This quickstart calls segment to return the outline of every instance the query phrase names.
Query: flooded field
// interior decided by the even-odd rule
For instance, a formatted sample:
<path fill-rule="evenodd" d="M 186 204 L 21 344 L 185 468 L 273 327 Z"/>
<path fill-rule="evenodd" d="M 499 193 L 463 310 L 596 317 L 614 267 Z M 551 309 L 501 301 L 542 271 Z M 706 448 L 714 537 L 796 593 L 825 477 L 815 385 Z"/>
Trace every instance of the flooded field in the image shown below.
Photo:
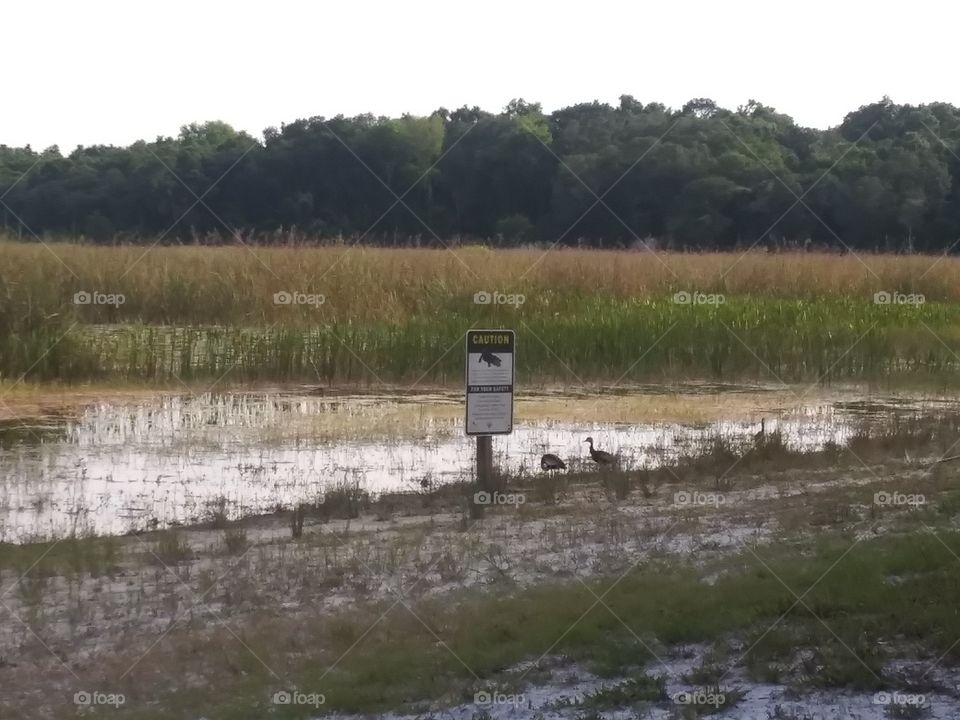
<path fill-rule="evenodd" d="M 570 720 L 586 717 L 686 717 L 685 696 L 724 697 L 718 716 L 763 720 L 769 717 L 956 717 L 960 709 L 956 565 L 960 544 L 960 462 L 935 463 L 960 448 L 960 413 L 953 397 L 864 393 L 857 389 L 698 385 L 592 393 L 542 392 L 517 399 L 517 432 L 493 443 L 517 503 L 492 506 L 475 515 L 468 503 L 474 442 L 462 435 L 462 398 L 450 392 L 347 394 L 300 387 L 198 394 L 140 394 L 58 406 L 45 394 L 26 398 L 45 411 L 1 426 L 2 530 L 19 545 L 0 543 L 0 609 L 11 621 L 0 626 L 0 705 L 11 718 L 73 718 L 89 693 L 125 700 L 110 712 L 118 718 L 197 718 L 212 699 L 238 711 L 202 715 L 232 720 L 276 716 L 276 696 L 294 689 L 325 704 L 288 717 L 486 717 Z M 588 434 L 619 458 L 623 471 L 593 465 L 582 442 Z M 544 450 L 567 459 L 567 473 L 550 477 L 538 469 Z M 371 502 L 344 505 L 344 482 L 370 492 Z M 887 713 L 891 698 L 924 706 L 920 716 Z M 484 697 L 503 692 L 522 693 L 523 704 L 484 705 Z M 31 543 L 39 535 L 66 539 Z"/>
<path fill-rule="evenodd" d="M 328 489 L 349 484 L 372 493 L 411 491 L 472 478 L 474 442 L 463 435 L 462 399 L 458 393 L 320 395 L 302 389 L 172 395 L 93 404 L 72 415 L 0 424 L 0 541 L 19 542 L 77 534 L 116 534 L 205 520 L 215 509 L 231 518 L 268 512 L 300 502 L 319 502 Z M 778 387 L 688 385 L 673 387 L 637 387 L 625 392 L 592 394 L 544 393 L 518 399 L 514 435 L 494 439 L 497 467 L 512 475 L 539 473 L 539 456 L 546 451 L 558 454 L 574 467 L 590 460 L 583 439 L 592 435 L 600 448 L 616 453 L 623 468 L 649 468 L 694 452 L 720 437 L 734 447 L 752 444 L 763 420 L 766 433 L 780 432 L 788 448 L 814 451 L 831 442 L 841 445 L 860 428 L 955 409 L 958 401 L 948 397 L 864 394 L 842 389 L 814 396 Z"/>

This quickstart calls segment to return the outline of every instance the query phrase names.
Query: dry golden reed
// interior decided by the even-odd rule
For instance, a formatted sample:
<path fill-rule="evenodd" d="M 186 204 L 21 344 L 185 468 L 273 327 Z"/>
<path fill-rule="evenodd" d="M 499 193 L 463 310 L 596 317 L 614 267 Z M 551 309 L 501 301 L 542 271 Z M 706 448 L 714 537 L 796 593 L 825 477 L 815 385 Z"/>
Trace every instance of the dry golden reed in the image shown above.
<path fill-rule="evenodd" d="M 518 331 L 518 378 L 525 382 L 632 381 L 686 377 L 814 382 L 835 379 L 909 378 L 953 383 L 960 364 L 960 260 L 950 257 L 786 253 L 694 254 L 556 249 L 377 249 L 336 245 L 321 247 L 151 247 L 0 243 L 0 378 L 83 379 L 159 382 L 228 378 L 240 382 L 287 381 L 461 383 L 460 341 L 470 326 L 511 327 Z M 74 303 L 76 292 L 123 296 L 123 302 L 111 304 Z M 475 294 L 482 291 L 524 298 L 523 303 L 477 304 Z M 675 292 L 722 295 L 723 302 L 674 303 Z M 877 304 L 873 294 L 882 291 L 913 298 L 909 303 Z M 276 301 L 284 292 L 315 300 L 299 304 Z"/>
<path fill-rule="evenodd" d="M 662 297 L 680 290 L 793 299 L 848 298 L 870 300 L 876 291 L 922 293 L 928 301 L 960 301 L 960 259 L 954 257 L 808 253 L 662 253 L 560 249 L 493 250 L 481 247 L 454 247 L 449 250 L 360 248 L 343 245 L 303 248 L 275 248 L 246 246 L 208 247 L 91 246 L 65 243 L 29 244 L 0 241 L 0 286 L 9 294 L 28 295 L 46 308 L 70 303 L 74 293 L 82 290 L 124 294 L 126 303 L 114 313 L 88 308 L 85 320 L 139 319 L 145 322 L 232 323 L 266 324 L 317 319 L 316 307 L 292 307 L 274 304 L 275 292 L 297 292 L 324 296 L 322 311 L 324 319 L 401 321 L 483 290 L 546 298 L 558 295 L 598 295 L 614 298 Z"/>

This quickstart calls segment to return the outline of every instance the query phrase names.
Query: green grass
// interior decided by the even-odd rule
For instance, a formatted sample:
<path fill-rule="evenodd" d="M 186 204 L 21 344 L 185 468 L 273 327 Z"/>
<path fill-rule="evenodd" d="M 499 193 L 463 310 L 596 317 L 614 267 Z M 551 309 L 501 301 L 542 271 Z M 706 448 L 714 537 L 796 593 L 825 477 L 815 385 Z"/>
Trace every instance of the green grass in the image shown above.
<path fill-rule="evenodd" d="M 248 548 L 248 539 L 246 531 L 242 526 L 233 526 L 223 530 L 222 538 L 225 551 L 231 555 L 235 555 L 243 553 Z"/>
<path fill-rule="evenodd" d="M 317 504 L 316 508 L 318 516 L 324 520 L 337 519 L 354 519 L 360 517 L 361 511 L 370 509 L 370 496 L 368 491 L 362 488 L 359 482 L 340 481 L 333 487 L 327 489 Z"/>
<path fill-rule="evenodd" d="M 791 380 L 862 378 L 955 380 L 960 364 L 960 291 L 955 280 L 960 259 L 885 255 L 668 253 L 514 250 L 457 247 L 456 253 L 440 250 L 349 249 L 342 246 L 303 248 L 96 247 L 64 243 L 20 243 L 0 240 L 0 378 L 167 382 L 177 379 L 218 379 L 227 372 L 235 380 L 358 382 L 423 380 L 459 384 L 462 374 L 461 337 L 470 326 L 514 327 L 518 332 L 518 381 L 526 383 L 570 378 L 635 380 L 684 374 L 721 378 L 756 377 Z M 923 293 L 925 305 L 874 305 L 874 292 Z M 723 305 L 677 305 L 671 300 L 678 291 L 725 295 Z M 478 290 L 526 296 L 520 306 L 474 304 Z M 124 296 L 121 305 L 74 304 L 77 292 Z M 274 302 L 277 292 L 323 295 L 323 304 L 285 304 Z"/>
<path fill-rule="evenodd" d="M 192 552 L 188 543 L 181 533 L 173 528 L 158 533 L 152 547 L 147 550 L 145 554 L 147 562 L 151 564 L 165 566 L 172 566 L 190 559 Z"/>
<path fill-rule="evenodd" d="M 628 706 L 640 702 L 654 702 L 666 700 L 666 677 L 662 675 L 658 676 L 653 676 L 642 674 L 616 685 L 606 686 L 586 695 L 583 700 L 582 705 L 587 708 L 606 709 Z"/>
<path fill-rule="evenodd" d="M 960 304 L 929 303 L 919 307 L 878 306 L 867 300 L 828 298 L 814 300 L 732 297 L 723 306 L 683 307 L 664 297 L 633 300 L 569 293 L 538 302 L 533 298 L 518 311 L 474 305 L 467 299 L 450 296 L 424 312 L 396 321 L 317 318 L 315 324 L 298 321 L 267 326 L 154 326 L 130 322 L 108 326 L 86 324 L 69 308 L 52 316 L 18 318 L 5 330 L 12 341 L 0 354 L 0 376 L 75 381 L 96 379 L 156 383 L 194 380 L 340 382 L 375 384 L 418 380 L 443 384 L 459 383 L 463 375 L 462 336 L 470 326 L 512 327 L 518 332 L 517 379 L 520 384 L 580 379 L 637 381 L 679 376 L 796 381 L 860 379 L 950 381 L 960 372 Z"/>
<path fill-rule="evenodd" d="M 944 656 L 946 666 L 960 662 L 960 649 L 951 646 L 960 635 L 960 574 L 955 553 L 960 553 L 960 533 L 941 532 L 942 543 L 928 534 L 863 540 L 845 555 L 854 539 L 837 535 L 805 550 L 791 545 L 759 549 L 763 564 L 748 552 L 735 561 L 725 560 L 726 573 L 708 586 L 693 567 L 644 562 L 610 589 L 616 578 L 557 584 L 516 591 L 467 592 L 455 599 L 424 600 L 408 609 L 388 603 L 285 625 L 281 617 L 243 634 L 245 648 L 212 640 L 209 650 L 228 657 L 229 678 L 208 667 L 202 671 L 228 701 L 211 704 L 208 689 L 184 689 L 162 700 L 157 717 L 181 717 L 192 707 L 209 707 L 209 718 L 229 720 L 264 717 L 307 718 L 310 709 L 271 706 L 268 699 L 275 690 L 291 687 L 326 695 L 323 711 L 382 712 L 395 708 L 423 709 L 425 701 L 460 703 L 480 686 L 522 688 L 524 677 L 511 666 L 547 654 L 590 665 L 601 657 L 605 676 L 627 678 L 590 697 L 587 704 L 597 708 L 640 699 L 655 701 L 659 696 L 658 665 L 620 622 L 659 653 L 674 643 L 725 643 L 737 636 L 750 649 L 743 663 L 750 673 L 777 662 L 796 662 L 802 650 L 809 655 L 793 676 L 780 679 L 804 687 L 848 688 L 868 692 L 899 687 L 896 679 L 883 676 L 883 661 L 922 646 L 925 658 Z M 136 678 L 132 678 L 130 707 L 119 716 L 148 717 L 136 712 Z M 284 686 L 266 671 L 260 661 L 282 675 Z M 813 586 L 800 605 L 786 585 L 800 595 Z M 202 658 L 206 643 L 190 645 Z M 595 595 L 603 596 L 605 605 L 595 605 Z"/>
<path fill-rule="evenodd" d="M 97 537 L 69 537 L 64 539 L 22 544 L 0 543 L 0 570 L 19 575 L 25 574 L 29 577 L 52 577 L 60 575 L 74 575 L 87 573 L 95 577 L 114 573 L 120 560 L 120 539 L 110 536 Z"/>

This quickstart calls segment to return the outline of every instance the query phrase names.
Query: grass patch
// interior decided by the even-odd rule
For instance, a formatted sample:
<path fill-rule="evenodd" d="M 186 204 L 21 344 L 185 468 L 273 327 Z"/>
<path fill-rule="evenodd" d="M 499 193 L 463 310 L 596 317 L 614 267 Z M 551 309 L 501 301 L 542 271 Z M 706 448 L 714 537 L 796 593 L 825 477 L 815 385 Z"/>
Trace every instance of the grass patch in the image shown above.
<path fill-rule="evenodd" d="M 459 596 L 420 600 L 409 612 L 398 607 L 384 616 L 391 602 L 300 620 L 294 628 L 280 620 L 267 620 L 243 636 L 244 644 L 295 688 L 326 695 L 325 711 L 379 713 L 399 708 L 415 709 L 426 701 L 456 700 L 472 693 L 478 679 L 492 688 L 507 681 L 522 689 L 523 676 L 511 667 L 544 654 L 589 666 L 599 662 L 606 677 L 628 677 L 628 682 L 612 685 L 590 701 L 597 707 L 660 697 L 658 681 L 643 674 L 650 657 L 623 638 L 623 624 L 660 646 L 682 643 L 720 643 L 735 635 L 751 648 L 743 662 L 750 667 L 782 664 L 785 677 L 807 687 L 847 688 L 871 691 L 896 687 L 897 679 L 884 677 L 882 667 L 897 642 L 904 648 L 919 646 L 948 664 L 960 661 L 960 650 L 951 647 L 960 635 L 960 576 L 953 553 L 960 553 L 960 533 L 942 532 L 939 539 L 923 535 L 862 540 L 851 549 L 852 538 L 835 535 L 802 552 L 795 546 L 768 546 L 759 551 L 762 563 L 751 553 L 723 562 L 727 571 L 710 586 L 700 580 L 703 568 L 644 562 L 615 585 L 616 578 L 560 583 L 510 592 L 465 592 Z M 204 670 L 237 704 L 212 708 L 208 716 L 217 720 L 255 719 L 273 710 L 267 700 L 278 688 L 275 679 L 240 646 L 231 651 L 229 643 L 217 652 L 229 652 L 231 672 L 217 675 L 208 667 Z M 187 708 L 210 702 L 206 695 L 188 689 L 162 701 L 159 717 L 180 717 Z M 695 671 L 708 688 L 717 680 L 717 669 L 708 665 Z M 308 717 L 308 710 L 287 707 L 279 717 Z M 736 700 L 736 691 L 724 689 L 726 709 Z M 711 707 L 680 708 L 676 711 L 705 714 Z M 802 604 L 787 587 L 804 596 Z M 601 594 L 606 606 L 594 604 Z"/>
<path fill-rule="evenodd" d="M 423 379 L 442 384 L 462 375 L 462 356 L 446 351 L 472 324 L 515 326 L 524 352 L 517 357 L 517 383 L 527 384 L 568 378 L 571 370 L 579 377 L 597 379 L 622 376 L 624 368 L 631 368 L 626 382 L 681 376 L 735 380 L 774 377 L 797 382 L 852 379 L 945 381 L 960 369 L 949 345 L 960 323 L 960 304 L 932 304 L 906 310 L 875 305 L 869 299 L 821 299 L 806 301 L 733 296 L 720 307 L 697 308 L 675 305 L 668 296 L 638 301 L 595 295 L 562 297 L 540 307 L 532 302 L 523 309 L 522 323 L 455 296 L 426 312 L 421 309 L 399 320 L 318 317 L 310 326 L 301 321 L 271 325 L 144 326 L 136 316 L 107 328 L 80 324 L 69 333 L 77 352 L 99 377 L 165 383 L 178 376 L 187 381 L 227 376 L 234 382 L 276 381 L 374 383 L 381 379 L 402 382 L 423 375 L 425 358 L 437 359 Z M 563 336 L 567 342 L 556 348 L 545 347 L 536 338 Z M 66 375 L 63 379 L 86 379 L 87 375 Z"/>
<path fill-rule="evenodd" d="M 360 480 L 354 482 L 344 481 L 326 490 L 317 506 L 317 514 L 322 520 L 337 519 L 354 519 L 359 517 L 362 511 L 370 510 L 371 505 L 369 492 L 361 487 Z"/>
<path fill-rule="evenodd" d="M 532 495 L 535 502 L 547 505 L 556 505 L 558 501 L 562 496 L 565 489 L 569 481 L 564 477 L 554 473 L 550 474 L 543 473 L 535 476 L 531 479 Z"/>
<path fill-rule="evenodd" d="M 790 255 L 659 254 L 672 273 L 645 253 L 569 251 L 458 249 L 459 260 L 447 251 L 359 248 L 345 255 L 340 248 L 257 249 L 255 258 L 246 248 L 158 247 L 144 257 L 137 248 L 56 244 L 60 263 L 46 248 L 0 240 L 0 378 L 121 381 L 172 382 L 178 380 L 343 382 L 420 381 L 448 384 L 462 377 L 462 356 L 448 350 L 470 325 L 513 326 L 518 331 L 517 384 L 579 377 L 631 381 L 675 376 L 829 381 L 850 378 L 940 382 L 956 378 L 960 363 L 954 353 L 960 334 L 960 292 L 953 281 L 960 259 L 945 258 L 931 271 L 929 257 L 870 256 L 865 267 L 856 259 L 810 253 Z M 472 303 L 475 291 L 492 288 L 524 294 L 527 301 L 517 310 Z M 877 305 L 872 295 L 879 290 L 924 293 L 927 302 L 921 306 Z M 683 290 L 725 294 L 725 303 L 706 307 L 673 303 L 673 293 Z M 74 304 L 74 293 L 96 289 L 126 297 L 120 306 Z M 276 305 L 275 292 L 323 294 L 321 306 Z M 562 344 L 539 341 L 563 336 Z"/>
<path fill-rule="evenodd" d="M 633 487 L 633 478 L 631 473 L 615 469 L 604 469 L 601 475 L 601 483 L 610 498 L 619 501 L 626 500 L 629 496 Z"/>
<path fill-rule="evenodd" d="M 161 531 L 157 534 L 157 538 L 152 547 L 147 554 L 147 563 L 157 565 L 170 566 L 186 561 L 192 557 L 192 552 L 186 540 L 179 531 L 171 529 Z"/>
<path fill-rule="evenodd" d="M 655 702 L 662 701 L 667 699 L 665 676 L 651 676 L 643 674 L 616 685 L 603 687 L 585 696 L 582 703 L 583 707 L 600 710 L 628 706 L 641 702 Z"/>
<path fill-rule="evenodd" d="M 207 502 L 207 514 L 210 522 L 214 529 L 223 529 L 227 528 L 229 522 L 228 509 L 228 502 L 225 497 L 221 496 L 211 501 Z"/>
<path fill-rule="evenodd" d="M 605 650 L 614 654 L 622 649 L 616 639 L 622 628 L 614 614 L 637 631 L 646 631 L 664 643 L 711 641 L 731 632 L 758 626 L 764 629 L 792 606 L 795 599 L 769 571 L 745 556 L 742 572 L 719 579 L 713 587 L 703 587 L 693 571 L 654 566 L 630 575 L 604 597 L 612 612 L 596 607 L 577 622 L 594 598 L 585 588 L 566 586 L 532 589 L 510 598 L 483 598 L 451 618 L 428 604 L 427 617 L 434 617 L 447 642 L 468 666 L 485 677 L 531 653 L 544 651 L 573 624 L 573 627 L 552 650 L 574 660 L 586 660 Z M 843 560 L 842 572 L 826 575 L 804 600 L 831 628 L 831 632 L 799 605 L 787 613 L 786 626 L 800 628 L 808 646 L 831 649 L 818 659 L 823 669 L 810 679 L 817 685 L 879 689 L 879 681 L 854 657 L 834 651 L 841 646 L 833 633 L 862 655 L 862 660 L 879 676 L 876 640 L 895 637 L 911 629 L 945 651 L 960 632 L 960 620 L 951 615 L 945 596 L 960 597 L 960 586 L 951 553 L 934 539 L 925 537 L 862 543 Z M 801 593 L 818 579 L 850 544 L 836 542 L 820 546 L 813 557 L 799 560 L 784 547 L 777 557 L 764 558 L 778 576 Z M 905 561 L 919 571 L 909 589 L 892 587 L 885 579 L 901 570 Z M 960 538 L 955 533 L 944 540 L 955 552 L 960 546 Z M 491 619 L 472 630 L 470 622 L 479 615 Z M 610 582 L 596 581 L 593 592 L 602 593 Z M 350 673 L 345 667 L 343 679 L 349 681 Z M 762 659 L 764 647 L 755 650 Z"/>
<path fill-rule="evenodd" d="M 223 531 L 223 543 L 227 554 L 234 555 L 244 552 L 248 546 L 247 532 L 242 526 L 234 526 L 228 528 Z"/>
<path fill-rule="evenodd" d="M 627 670 L 641 668 L 653 659 L 651 652 L 639 642 L 628 637 L 597 648 L 597 653 L 592 657 L 587 666 L 589 671 L 601 677 L 609 678 L 622 677 Z"/>
<path fill-rule="evenodd" d="M 60 540 L 23 544 L 0 543 L 0 571 L 7 570 L 22 574 L 26 573 L 33 577 L 50 577 L 58 575 L 75 575 L 87 573 L 92 576 L 111 575 L 116 571 L 120 558 L 120 539 L 110 536 L 102 537 L 70 537 Z"/>
<path fill-rule="evenodd" d="M 297 503 L 291 511 L 289 517 L 289 524 L 292 539 L 298 539 L 302 537 L 303 533 L 303 527 L 306 514 L 306 505 L 303 503 Z"/>

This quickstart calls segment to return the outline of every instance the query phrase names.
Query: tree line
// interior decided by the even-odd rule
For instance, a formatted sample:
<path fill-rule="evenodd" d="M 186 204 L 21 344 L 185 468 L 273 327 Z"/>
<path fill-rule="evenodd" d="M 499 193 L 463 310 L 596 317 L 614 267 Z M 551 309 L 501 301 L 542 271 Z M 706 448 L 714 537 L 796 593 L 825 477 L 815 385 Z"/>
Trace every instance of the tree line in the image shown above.
<path fill-rule="evenodd" d="M 230 242 L 235 235 L 268 243 L 339 237 L 376 245 L 484 242 L 507 246 L 538 242 L 607 247 L 640 246 L 710 248 L 809 246 L 910 251 L 945 250 L 960 238 L 960 110 L 949 104 L 899 105 L 886 98 L 848 113 L 840 125 L 824 131 L 798 126 L 792 118 L 756 101 L 730 111 L 707 99 L 693 99 L 677 110 L 624 95 L 617 106 L 597 102 L 578 104 L 545 114 L 539 104 L 514 99 L 500 114 L 467 107 L 451 111 L 441 108 L 429 116 L 309 118 L 268 129 L 258 139 L 218 121 L 183 126 L 179 135 L 130 145 L 79 147 L 66 156 L 55 146 L 42 151 L 0 145 L 0 218 L 7 235 L 83 237 L 94 242 Z"/>

